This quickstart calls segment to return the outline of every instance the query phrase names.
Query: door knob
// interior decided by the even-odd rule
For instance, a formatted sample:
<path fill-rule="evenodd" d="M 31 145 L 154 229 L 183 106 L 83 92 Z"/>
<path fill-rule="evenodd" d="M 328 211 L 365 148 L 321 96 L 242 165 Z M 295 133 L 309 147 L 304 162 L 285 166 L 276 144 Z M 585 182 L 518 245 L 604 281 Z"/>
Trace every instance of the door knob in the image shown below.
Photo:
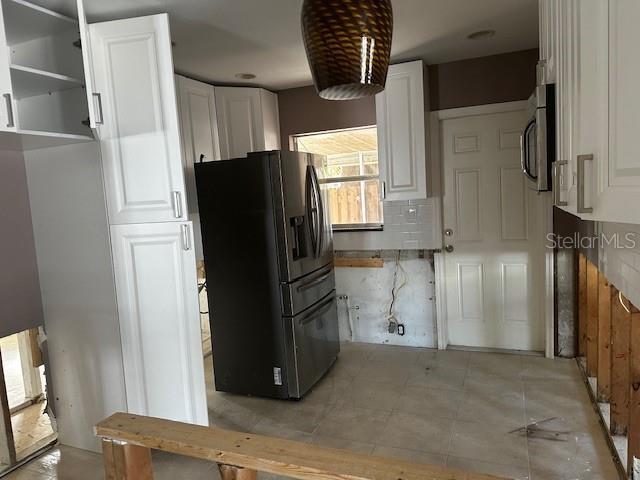
<path fill-rule="evenodd" d="M 446 245 L 445 247 L 445 251 L 449 253 L 452 253 L 454 251 L 454 247 L 451 245 Z"/>
<path fill-rule="evenodd" d="M 445 236 L 449 236 L 449 237 L 453 235 L 453 230 L 449 228 L 447 228 L 444 232 Z"/>

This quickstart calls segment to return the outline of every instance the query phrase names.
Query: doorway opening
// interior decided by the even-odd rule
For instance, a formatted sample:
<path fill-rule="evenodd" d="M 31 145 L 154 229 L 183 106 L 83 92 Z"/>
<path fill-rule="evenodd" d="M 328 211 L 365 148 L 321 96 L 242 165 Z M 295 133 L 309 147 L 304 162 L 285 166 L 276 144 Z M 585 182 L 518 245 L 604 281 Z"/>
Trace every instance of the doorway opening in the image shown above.
<path fill-rule="evenodd" d="M 0 473 L 11 468 L 57 440 L 55 421 L 48 405 L 44 360 L 38 342 L 38 329 L 31 329 L 0 339 Z"/>

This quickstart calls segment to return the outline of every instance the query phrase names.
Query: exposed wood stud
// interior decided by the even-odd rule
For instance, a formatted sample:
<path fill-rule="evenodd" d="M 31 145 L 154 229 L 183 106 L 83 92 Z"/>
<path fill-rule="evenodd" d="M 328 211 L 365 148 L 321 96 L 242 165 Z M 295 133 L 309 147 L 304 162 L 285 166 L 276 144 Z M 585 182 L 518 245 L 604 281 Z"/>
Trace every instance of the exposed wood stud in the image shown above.
<path fill-rule="evenodd" d="M 611 381 L 611 433 L 615 435 L 626 435 L 629 419 L 629 373 L 629 353 L 630 343 L 629 339 L 631 319 L 630 309 L 628 300 L 612 287 L 612 292 L 616 292 L 612 297 L 611 319 L 612 325 L 612 343 L 611 352 L 612 356 Z"/>
<path fill-rule="evenodd" d="M 630 340 L 630 388 L 628 442 L 628 471 L 633 472 L 634 459 L 640 459 L 640 311 L 636 308 L 632 306 Z"/>
<path fill-rule="evenodd" d="M 218 466 L 220 474 L 222 480 L 257 480 L 257 471 L 255 470 L 237 467 L 229 465 L 219 464 Z"/>
<path fill-rule="evenodd" d="M 582 356 L 586 355 L 587 349 L 587 259 L 583 254 L 579 254 L 578 259 L 578 332 L 578 355 Z"/>
<path fill-rule="evenodd" d="M 1 353 L 0 355 L 0 463 L 10 466 L 16 464 L 16 455 L 10 411 L 7 394 L 6 384 L 3 367 Z"/>
<path fill-rule="evenodd" d="M 604 275 L 600 272 L 599 276 L 598 289 L 598 354 L 597 377 L 597 397 L 599 402 L 607 403 L 610 401 L 611 383 L 611 316 L 612 290 L 608 281 Z M 616 301 L 617 297 L 612 299 Z"/>
<path fill-rule="evenodd" d="M 589 377 L 593 377 L 597 376 L 598 366 L 598 314 L 599 310 L 598 299 L 598 267 L 588 260 L 587 265 L 587 344 L 586 348 L 587 366 L 587 373 Z"/>
<path fill-rule="evenodd" d="M 152 467 L 151 450 L 145 447 L 125 443 L 108 439 L 103 439 L 102 442 L 104 467 L 105 467 L 105 480 L 153 480 L 154 476 Z"/>

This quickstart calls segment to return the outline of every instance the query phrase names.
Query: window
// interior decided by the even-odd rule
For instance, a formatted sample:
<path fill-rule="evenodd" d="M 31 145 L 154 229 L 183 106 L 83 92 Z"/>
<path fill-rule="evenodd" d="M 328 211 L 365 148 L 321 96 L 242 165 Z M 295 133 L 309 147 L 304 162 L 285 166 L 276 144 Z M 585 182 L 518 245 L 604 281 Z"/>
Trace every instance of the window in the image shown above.
<path fill-rule="evenodd" d="M 299 151 L 323 155 L 327 158 L 321 173 L 321 183 L 326 184 L 328 191 L 329 206 L 334 230 L 369 229 L 380 229 L 383 223 L 380 190 L 376 126 L 294 136 L 294 148 Z"/>

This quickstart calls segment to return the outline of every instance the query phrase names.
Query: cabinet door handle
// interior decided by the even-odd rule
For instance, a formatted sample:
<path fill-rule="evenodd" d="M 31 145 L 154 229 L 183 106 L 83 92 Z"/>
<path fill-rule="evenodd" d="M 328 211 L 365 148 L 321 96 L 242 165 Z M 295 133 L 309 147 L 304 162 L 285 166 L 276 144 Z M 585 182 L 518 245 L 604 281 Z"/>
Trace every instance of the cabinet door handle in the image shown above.
<path fill-rule="evenodd" d="M 554 205 L 559 206 L 567 206 L 569 202 L 561 200 L 561 189 L 562 171 L 562 167 L 567 166 L 569 161 L 563 160 L 561 161 L 557 161 L 553 163 L 553 182 L 554 182 L 552 186 L 554 199 Z"/>
<path fill-rule="evenodd" d="M 96 125 L 104 125 L 103 108 L 102 106 L 101 95 L 100 93 L 95 93 L 94 91 L 93 96 L 96 101 L 93 105 L 97 105 L 97 111 L 99 114 L 99 118 L 96 118 L 95 121 Z"/>
<path fill-rule="evenodd" d="M 183 214 L 182 203 L 182 196 L 180 191 L 174 191 L 172 192 L 173 196 L 173 206 L 174 214 L 175 218 L 182 218 Z"/>
<path fill-rule="evenodd" d="M 593 207 L 585 207 L 585 163 L 588 161 L 593 161 L 594 158 L 592 154 L 586 155 L 578 155 L 577 160 L 578 174 L 577 197 L 577 213 L 593 213 Z"/>
<path fill-rule="evenodd" d="M 5 99 L 7 111 L 7 127 L 11 128 L 15 126 L 15 122 L 13 112 L 13 108 L 11 94 L 7 93 L 3 95 Z"/>
<path fill-rule="evenodd" d="M 381 192 L 382 200 L 385 200 L 386 198 L 386 181 L 382 181 L 381 184 Z"/>
<path fill-rule="evenodd" d="M 191 249 L 191 238 L 189 229 L 189 225 L 185 224 L 181 225 L 182 231 L 183 250 L 188 251 Z"/>

